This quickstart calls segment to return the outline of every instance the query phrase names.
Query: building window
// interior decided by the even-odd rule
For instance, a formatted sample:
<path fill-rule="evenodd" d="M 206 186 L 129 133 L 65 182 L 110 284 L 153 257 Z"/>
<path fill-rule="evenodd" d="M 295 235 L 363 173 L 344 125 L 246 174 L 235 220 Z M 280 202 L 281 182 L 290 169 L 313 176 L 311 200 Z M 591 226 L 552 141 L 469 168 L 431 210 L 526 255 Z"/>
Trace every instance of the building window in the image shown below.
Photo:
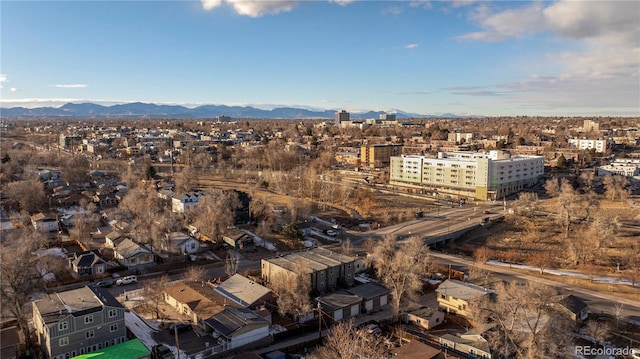
<path fill-rule="evenodd" d="M 59 346 L 65 346 L 69 344 L 69 340 L 68 337 L 64 337 L 59 339 Z"/>
<path fill-rule="evenodd" d="M 109 318 L 115 318 L 117 315 L 117 310 L 115 309 L 110 309 L 108 314 Z"/>
<path fill-rule="evenodd" d="M 118 330 L 118 324 L 111 324 L 110 327 L 110 332 L 114 332 Z"/>
<path fill-rule="evenodd" d="M 85 324 L 88 324 L 93 323 L 93 315 L 87 315 L 89 316 L 85 316 L 84 321 Z"/>
<path fill-rule="evenodd" d="M 95 337 L 95 335 L 94 330 L 90 330 L 85 333 L 85 336 L 87 339 Z"/>

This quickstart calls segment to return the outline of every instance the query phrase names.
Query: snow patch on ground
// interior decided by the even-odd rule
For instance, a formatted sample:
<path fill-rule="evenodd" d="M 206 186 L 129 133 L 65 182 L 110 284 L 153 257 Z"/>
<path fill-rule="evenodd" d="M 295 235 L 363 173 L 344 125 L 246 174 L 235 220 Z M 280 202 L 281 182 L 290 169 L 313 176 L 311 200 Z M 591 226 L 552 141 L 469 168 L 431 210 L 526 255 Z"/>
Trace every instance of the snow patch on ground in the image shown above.
<path fill-rule="evenodd" d="M 518 264 L 505 263 L 503 262 L 492 260 L 488 260 L 487 264 L 493 265 L 513 268 L 539 272 L 539 268 Z M 569 272 L 558 270 L 549 269 L 545 269 L 544 273 L 561 276 L 573 277 L 583 279 L 590 279 L 589 276 L 581 273 Z M 611 277 L 593 277 L 593 281 L 597 282 L 613 284 L 632 285 L 631 281 L 626 279 L 617 278 Z"/>

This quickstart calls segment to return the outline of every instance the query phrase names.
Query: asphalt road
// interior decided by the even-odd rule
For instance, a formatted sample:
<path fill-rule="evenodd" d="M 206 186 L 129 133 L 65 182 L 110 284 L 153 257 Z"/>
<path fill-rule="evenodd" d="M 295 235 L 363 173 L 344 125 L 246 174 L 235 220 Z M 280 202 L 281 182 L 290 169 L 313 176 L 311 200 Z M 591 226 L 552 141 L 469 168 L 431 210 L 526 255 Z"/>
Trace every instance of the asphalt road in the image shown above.
<path fill-rule="evenodd" d="M 616 296 L 615 294 L 603 293 L 581 288 L 547 279 L 525 274 L 512 270 L 507 267 L 486 265 L 485 268 L 491 272 L 491 277 L 509 282 L 514 281 L 526 281 L 542 283 L 559 289 L 561 293 L 569 294 L 573 294 L 583 299 L 589 306 L 591 311 L 595 313 L 602 313 L 613 314 L 615 305 L 620 302 L 623 306 L 622 315 L 623 318 L 640 323 L 640 301 L 636 301 Z M 470 259 L 437 252 L 431 252 L 431 255 L 436 258 L 439 263 L 447 265 L 455 265 L 458 270 L 468 271 L 468 267 L 474 262 Z M 554 276 L 549 275 L 550 279 Z"/>

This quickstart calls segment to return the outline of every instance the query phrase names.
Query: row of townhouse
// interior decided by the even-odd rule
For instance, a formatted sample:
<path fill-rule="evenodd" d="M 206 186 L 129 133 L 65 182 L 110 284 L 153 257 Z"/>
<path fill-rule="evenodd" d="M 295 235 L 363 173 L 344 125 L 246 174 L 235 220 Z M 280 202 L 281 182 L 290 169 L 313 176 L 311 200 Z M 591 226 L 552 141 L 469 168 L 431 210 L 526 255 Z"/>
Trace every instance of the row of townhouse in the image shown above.
<path fill-rule="evenodd" d="M 344 255 L 321 248 L 316 247 L 308 250 L 290 253 L 280 256 L 261 260 L 261 272 L 262 278 L 265 283 L 269 283 L 272 279 L 280 273 L 291 273 L 304 276 L 299 280 L 306 280 L 310 282 L 310 287 L 319 293 L 324 293 L 334 290 L 339 287 L 350 287 L 354 285 L 356 265 L 356 258 Z"/>

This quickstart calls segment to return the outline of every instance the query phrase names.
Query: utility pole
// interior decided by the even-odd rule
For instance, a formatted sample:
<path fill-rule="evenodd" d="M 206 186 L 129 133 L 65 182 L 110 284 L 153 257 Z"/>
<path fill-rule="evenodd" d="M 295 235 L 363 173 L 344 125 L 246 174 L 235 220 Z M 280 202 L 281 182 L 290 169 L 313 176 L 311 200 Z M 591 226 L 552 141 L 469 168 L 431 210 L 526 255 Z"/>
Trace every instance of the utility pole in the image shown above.
<path fill-rule="evenodd" d="M 174 327 L 174 334 L 176 345 L 177 355 L 177 359 L 180 359 L 179 339 L 177 328 L 178 327 Z"/>

